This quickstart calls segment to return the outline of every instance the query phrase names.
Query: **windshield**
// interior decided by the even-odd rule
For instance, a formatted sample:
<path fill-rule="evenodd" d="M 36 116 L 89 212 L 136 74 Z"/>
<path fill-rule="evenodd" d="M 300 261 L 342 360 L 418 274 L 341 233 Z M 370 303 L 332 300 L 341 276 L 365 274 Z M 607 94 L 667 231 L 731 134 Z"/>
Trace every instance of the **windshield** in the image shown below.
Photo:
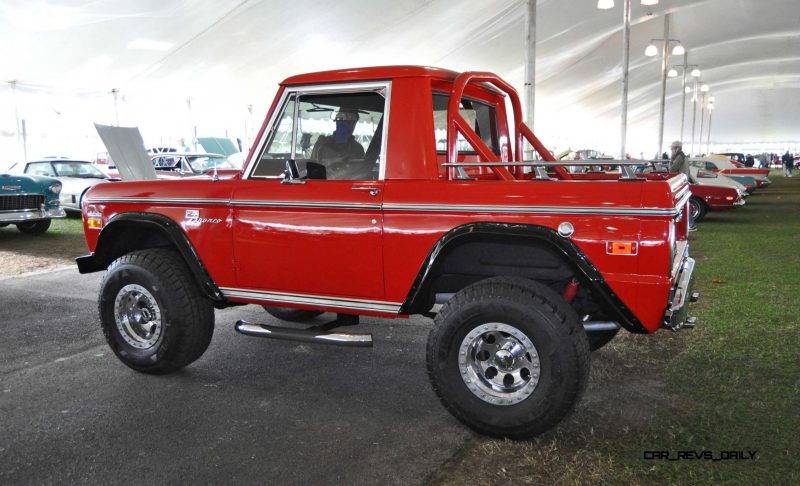
<path fill-rule="evenodd" d="M 199 156 L 195 157 L 187 156 L 186 159 L 191 167 L 192 171 L 203 173 L 210 171 L 216 166 L 217 169 L 238 169 L 235 165 L 223 157 Z"/>
<path fill-rule="evenodd" d="M 92 164 L 89 162 L 53 162 L 52 164 L 57 176 L 62 177 L 87 178 L 93 178 L 106 179 L 106 175 Z"/>

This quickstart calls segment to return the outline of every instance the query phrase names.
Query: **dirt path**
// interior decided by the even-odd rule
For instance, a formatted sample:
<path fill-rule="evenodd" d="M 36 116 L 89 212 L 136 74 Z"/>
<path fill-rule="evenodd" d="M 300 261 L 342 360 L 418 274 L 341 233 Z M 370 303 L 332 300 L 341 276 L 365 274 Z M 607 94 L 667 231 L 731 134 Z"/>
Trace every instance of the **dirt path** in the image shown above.
<path fill-rule="evenodd" d="M 32 235 L 21 233 L 12 225 L 0 228 L 0 277 L 12 276 L 30 272 L 46 270 L 74 264 L 75 257 L 88 253 L 83 234 L 80 218 L 67 218 L 53 221 L 51 227 L 44 235 Z"/>

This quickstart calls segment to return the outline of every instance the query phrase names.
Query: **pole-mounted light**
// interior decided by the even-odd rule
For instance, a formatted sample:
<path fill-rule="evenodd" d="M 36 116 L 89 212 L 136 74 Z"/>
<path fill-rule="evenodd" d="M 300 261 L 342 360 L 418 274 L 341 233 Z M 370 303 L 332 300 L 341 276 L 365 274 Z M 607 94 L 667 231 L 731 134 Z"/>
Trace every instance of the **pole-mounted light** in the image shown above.
<path fill-rule="evenodd" d="M 648 6 L 650 6 L 658 4 L 658 1 L 660 0 L 641 0 L 641 5 Z"/>
<path fill-rule="evenodd" d="M 691 72 L 691 76 L 697 78 L 701 76 L 701 72 L 698 68 L 694 68 Z"/>
<path fill-rule="evenodd" d="M 614 0 L 598 0 L 597 4 L 597 8 L 600 9 L 610 9 L 614 7 Z"/>
<path fill-rule="evenodd" d="M 700 89 L 703 93 L 707 93 L 709 90 L 710 89 L 709 85 L 704 83 L 704 84 L 701 85 Z"/>
<path fill-rule="evenodd" d="M 652 42 L 646 47 L 645 52 L 644 51 L 645 56 L 650 57 L 656 56 L 658 53 L 658 49 L 656 45 Z"/>
<path fill-rule="evenodd" d="M 668 77 L 673 78 L 677 77 L 678 75 L 678 73 L 676 69 L 674 68 L 670 68 L 667 74 Z"/>
<path fill-rule="evenodd" d="M 672 50 L 672 54 L 675 55 L 682 55 L 685 53 L 685 49 L 679 41 L 673 48 Z"/>

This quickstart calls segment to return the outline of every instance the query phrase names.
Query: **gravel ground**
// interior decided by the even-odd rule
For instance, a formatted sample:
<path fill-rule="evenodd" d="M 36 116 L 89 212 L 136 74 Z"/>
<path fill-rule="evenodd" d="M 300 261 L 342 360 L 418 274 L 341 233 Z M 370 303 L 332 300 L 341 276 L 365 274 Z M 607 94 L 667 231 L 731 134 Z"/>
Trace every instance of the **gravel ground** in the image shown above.
<path fill-rule="evenodd" d="M 0 278 L 32 272 L 39 272 L 74 265 L 74 258 L 88 253 L 83 234 L 82 223 L 79 216 L 53 220 L 50 229 L 43 235 L 32 235 L 21 233 L 13 224 L 0 229 Z"/>

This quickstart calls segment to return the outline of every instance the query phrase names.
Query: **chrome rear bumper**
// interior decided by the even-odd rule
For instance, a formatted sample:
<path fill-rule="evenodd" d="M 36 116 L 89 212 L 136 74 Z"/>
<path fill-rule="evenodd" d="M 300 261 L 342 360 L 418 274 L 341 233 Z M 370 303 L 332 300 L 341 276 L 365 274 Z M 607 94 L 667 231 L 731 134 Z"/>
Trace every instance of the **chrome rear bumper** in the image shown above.
<path fill-rule="evenodd" d="M 677 331 L 685 327 L 690 328 L 696 324 L 696 318 L 688 316 L 688 303 L 699 300 L 699 294 L 692 292 L 694 277 L 695 260 L 689 257 L 685 257 L 682 262 L 678 277 L 675 285 L 671 292 L 670 305 L 665 315 L 664 322 L 664 327 L 672 330 Z"/>

